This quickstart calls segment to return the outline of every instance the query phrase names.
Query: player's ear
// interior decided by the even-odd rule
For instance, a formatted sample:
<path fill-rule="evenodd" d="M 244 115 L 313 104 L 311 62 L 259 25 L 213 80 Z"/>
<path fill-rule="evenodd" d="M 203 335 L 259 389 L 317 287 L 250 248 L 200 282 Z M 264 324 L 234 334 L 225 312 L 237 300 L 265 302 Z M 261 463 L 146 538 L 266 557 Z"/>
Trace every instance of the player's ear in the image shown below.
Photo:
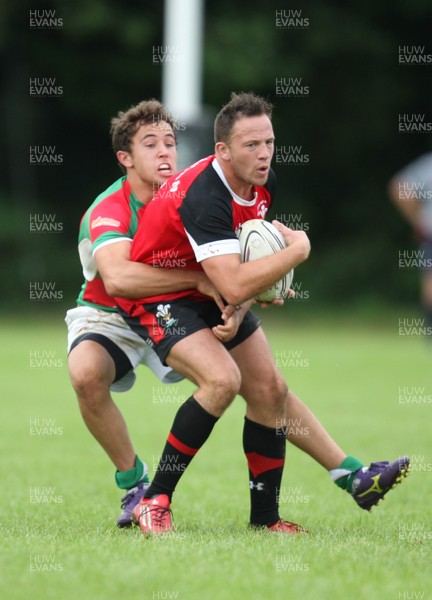
<path fill-rule="evenodd" d="M 230 151 L 228 146 L 223 142 L 217 142 L 215 146 L 216 155 L 220 157 L 221 159 L 226 160 L 230 160 Z"/>
<path fill-rule="evenodd" d="M 133 161 L 131 156 L 128 152 L 124 151 L 118 151 L 116 154 L 117 159 L 120 164 L 125 168 L 129 168 L 133 167 Z"/>

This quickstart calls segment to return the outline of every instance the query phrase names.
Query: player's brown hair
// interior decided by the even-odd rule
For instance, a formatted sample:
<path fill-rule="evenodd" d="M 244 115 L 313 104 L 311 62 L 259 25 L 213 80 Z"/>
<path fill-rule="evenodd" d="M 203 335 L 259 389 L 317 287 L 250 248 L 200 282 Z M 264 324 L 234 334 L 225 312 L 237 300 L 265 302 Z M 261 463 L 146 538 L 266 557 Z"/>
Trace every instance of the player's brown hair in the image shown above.
<path fill-rule="evenodd" d="M 232 129 L 236 121 L 243 117 L 249 117 L 267 115 L 271 120 L 273 105 L 262 97 L 256 95 L 252 92 L 248 93 L 243 92 L 239 93 L 232 92 L 230 100 L 227 104 L 225 104 L 215 118 L 214 129 L 214 137 L 215 143 L 220 142 L 228 142 L 231 134 Z"/>
<path fill-rule="evenodd" d="M 176 132 L 175 122 L 173 117 L 161 102 L 155 99 L 141 101 L 141 102 L 125 111 L 119 111 L 116 117 L 111 118 L 111 139 L 114 152 L 123 151 L 129 152 L 130 150 L 132 139 L 136 132 L 140 126 L 164 121 L 172 127 L 175 138 Z"/>

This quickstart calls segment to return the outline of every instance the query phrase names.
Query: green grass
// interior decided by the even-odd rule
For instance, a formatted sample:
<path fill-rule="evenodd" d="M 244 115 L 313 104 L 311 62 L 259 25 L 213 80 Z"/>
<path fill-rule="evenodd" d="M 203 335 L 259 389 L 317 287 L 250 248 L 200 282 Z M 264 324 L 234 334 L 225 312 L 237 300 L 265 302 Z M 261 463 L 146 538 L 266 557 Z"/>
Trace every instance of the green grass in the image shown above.
<path fill-rule="evenodd" d="M 415 458 L 411 476 L 370 514 L 358 509 L 348 495 L 333 485 L 324 469 L 293 447 L 289 445 L 283 483 L 286 496 L 280 508 L 284 517 L 301 523 L 311 531 L 308 536 L 288 537 L 248 531 L 248 482 L 241 442 L 244 402 L 238 398 L 218 424 L 211 437 L 183 477 L 173 501 L 176 533 L 161 539 L 146 540 L 138 529 L 119 531 L 114 527 L 121 493 L 114 486 L 113 467 L 83 425 L 65 367 L 65 329 L 60 319 L 10 323 L 2 327 L 1 362 L 4 374 L 1 450 L 3 500 L 1 505 L 0 596 L 7 599 L 106 600 L 121 598 L 196 600 L 290 598 L 309 600 L 431 598 L 432 478 L 431 403 L 409 404 L 399 402 L 400 388 L 422 388 L 423 396 L 432 396 L 431 365 L 432 351 L 419 337 L 399 337 L 397 320 L 391 316 L 372 322 L 324 317 L 310 322 L 272 322 L 266 314 L 268 337 L 281 366 L 296 358 L 298 366 L 283 369 L 290 385 L 316 413 L 342 448 L 366 461 L 391 459 L 406 452 Z M 133 391 L 117 396 L 138 452 L 153 468 L 180 400 L 190 394 L 191 384 L 183 383 L 168 390 L 142 368 Z M 39 488 L 41 502 L 36 504 L 31 488 Z"/>

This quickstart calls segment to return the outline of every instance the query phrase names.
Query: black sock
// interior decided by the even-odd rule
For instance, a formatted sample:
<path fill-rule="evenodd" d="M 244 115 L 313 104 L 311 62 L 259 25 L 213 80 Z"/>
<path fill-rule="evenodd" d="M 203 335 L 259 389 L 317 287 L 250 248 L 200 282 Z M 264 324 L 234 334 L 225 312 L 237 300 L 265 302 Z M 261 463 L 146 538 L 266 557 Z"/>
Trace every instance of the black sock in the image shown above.
<path fill-rule="evenodd" d="M 284 466 L 286 442 L 285 437 L 280 434 L 280 430 L 267 427 L 245 418 L 243 434 L 243 445 L 249 467 L 250 488 L 251 508 L 250 521 L 251 525 L 271 525 L 279 521 L 278 498 Z"/>
<path fill-rule="evenodd" d="M 174 490 L 183 473 L 195 455 L 208 438 L 218 418 L 209 413 L 191 396 L 178 410 L 152 482 L 145 495 L 147 499 L 159 494 L 166 494 L 171 499 Z"/>

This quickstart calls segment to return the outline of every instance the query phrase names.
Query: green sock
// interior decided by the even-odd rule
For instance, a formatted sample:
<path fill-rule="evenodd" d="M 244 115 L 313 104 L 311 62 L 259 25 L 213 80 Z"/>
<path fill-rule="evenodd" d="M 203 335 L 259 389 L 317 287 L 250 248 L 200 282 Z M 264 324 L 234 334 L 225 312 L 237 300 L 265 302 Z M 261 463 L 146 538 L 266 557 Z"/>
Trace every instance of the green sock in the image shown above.
<path fill-rule="evenodd" d="M 329 471 L 331 477 L 338 487 L 345 490 L 350 494 L 352 490 L 352 485 L 355 478 L 355 472 L 364 466 L 362 462 L 355 457 L 351 456 L 347 456 L 338 467 Z"/>
<path fill-rule="evenodd" d="M 115 479 L 117 486 L 121 489 L 129 489 L 134 487 L 140 482 L 149 483 L 148 470 L 146 465 L 136 456 L 135 462 L 135 466 L 131 469 L 126 471 L 116 471 L 115 475 Z"/>

